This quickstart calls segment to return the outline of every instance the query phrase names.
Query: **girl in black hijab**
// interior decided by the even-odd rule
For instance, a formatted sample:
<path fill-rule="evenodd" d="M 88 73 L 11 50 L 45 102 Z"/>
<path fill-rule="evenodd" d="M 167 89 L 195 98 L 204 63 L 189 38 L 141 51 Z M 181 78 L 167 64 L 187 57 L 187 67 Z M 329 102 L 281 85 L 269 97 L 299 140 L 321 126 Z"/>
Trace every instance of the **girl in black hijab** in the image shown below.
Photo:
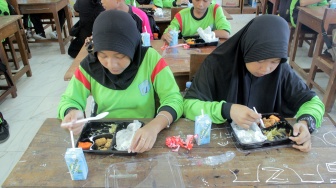
<path fill-rule="evenodd" d="M 69 83 L 67 89 L 61 98 L 58 111 L 58 117 L 63 119 L 63 123 L 69 122 L 73 122 L 72 125 L 62 127 L 68 129 L 73 130 L 74 134 L 79 134 L 83 128 L 83 123 L 74 123 L 78 119 L 83 119 L 87 99 L 91 94 L 97 106 L 97 114 L 104 112 L 109 112 L 107 118 L 126 118 L 130 119 L 149 118 L 153 119 L 141 128 L 136 131 L 128 151 L 131 152 L 142 152 L 150 150 L 153 146 L 160 131 L 167 127 L 181 116 L 183 112 L 183 99 L 180 93 L 172 72 L 162 57 L 152 48 L 141 46 L 141 36 L 137 29 L 136 24 L 131 15 L 125 12 L 116 10 L 109 10 L 101 13 L 94 22 L 93 29 L 94 47 L 93 54 L 89 54 L 82 62 Z M 160 105 L 157 110 L 155 106 L 155 97 L 156 93 L 160 101 Z"/>
<path fill-rule="evenodd" d="M 292 146 L 302 151 L 309 151 L 311 147 L 310 134 L 315 128 L 320 126 L 324 112 L 324 105 L 314 92 L 310 90 L 307 86 L 296 74 L 287 63 L 287 50 L 289 38 L 289 30 L 287 22 L 282 17 L 271 15 L 263 15 L 252 20 L 243 28 L 228 40 L 211 53 L 205 60 L 196 74 L 191 86 L 185 96 L 184 107 L 184 115 L 190 119 L 194 119 L 203 109 L 206 114 L 209 114 L 214 123 L 222 123 L 228 120 L 233 121 L 243 128 L 248 128 L 254 122 L 258 122 L 262 116 L 252 111 L 255 106 L 259 113 L 270 113 L 275 112 L 280 114 L 285 117 L 297 117 L 297 123 L 293 127 L 295 136 L 300 133 L 298 137 L 293 137 L 289 138 L 299 144 Z"/>

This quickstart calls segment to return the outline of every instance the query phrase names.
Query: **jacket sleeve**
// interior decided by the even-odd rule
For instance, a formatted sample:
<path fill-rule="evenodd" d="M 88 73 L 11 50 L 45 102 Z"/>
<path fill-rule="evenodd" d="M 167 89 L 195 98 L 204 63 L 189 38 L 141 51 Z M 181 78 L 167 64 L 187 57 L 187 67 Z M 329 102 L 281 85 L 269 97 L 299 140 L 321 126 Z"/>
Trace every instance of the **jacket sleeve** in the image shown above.
<path fill-rule="evenodd" d="M 178 21 L 175 16 L 172 21 L 171 21 L 169 26 L 165 29 L 164 33 L 167 33 L 169 28 L 172 30 L 174 30 L 174 29 L 178 31 L 180 30 L 180 26 Z"/>
<path fill-rule="evenodd" d="M 82 68 L 81 65 L 75 72 L 75 74 L 70 81 L 66 90 L 62 95 L 60 101 L 58 108 L 58 118 L 63 119 L 64 119 L 64 115 L 67 109 L 70 108 L 75 108 L 84 111 L 86 107 L 87 99 L 90 94 L 90 90 L 87 87 L 89 86 L 85 86 L 83 81 L 84 79 L 89 81 L 90 79 L 86 73 Z"/>
<path fill-rule="evenodd" d="M 215 26 L 217 30 L 225 30 L 230 33 L 231 31 L 231 25 L 230 23 L 226 18 L 222 9 L 222 7 L 218 7 L 216 11 L 215 22 Z"/>
<path fill-rule="evenodd" d="M 176 113 L 177 118 L 176 119 L 180 118 L 183 112 L 183 99 L 178 86 L 176 82 L 173 74 L 171 70 L 164 60 L 155 50 L 151 49 L 152 50 L 156 52 L 153 52 L 154 56 L 158 59 L 158 63 L 153 72 L 157 72 L 155 76 L 153 82 L 154 88 L 159 98 L 160 102 L 160 106 L 158 110 L 161 108 L 166 106 L 172 108 Z M 155 70 L 159 70 L 160 68 L 160 71 L 156 71 Z"/>
<path fill-rule="evenodd" d="M 172 8 L 173 6 L 173 2 L 176 0 L 162 0 L 163 6 L 163 8 Z"/>
<path fill-rule="evenodd" d="M 163 4 L 162 0 L 153 0 L 153 3 L 156 7 L 163 8 Z"/>
<path fill-rule="evenodd" d="M 307 114 L 313 116 L 316 122 L 316 126 L 317 128 L 321 126 L 322 122 L 323 116 L 325 109 L 324 105 L 317 95 L 316 97 L 315 95 L 310 101 L 308 101 L 303 104 L 302 104 L 297 113 L 295 116 L 295 117 L 299 117 L 302 115 Z"/>

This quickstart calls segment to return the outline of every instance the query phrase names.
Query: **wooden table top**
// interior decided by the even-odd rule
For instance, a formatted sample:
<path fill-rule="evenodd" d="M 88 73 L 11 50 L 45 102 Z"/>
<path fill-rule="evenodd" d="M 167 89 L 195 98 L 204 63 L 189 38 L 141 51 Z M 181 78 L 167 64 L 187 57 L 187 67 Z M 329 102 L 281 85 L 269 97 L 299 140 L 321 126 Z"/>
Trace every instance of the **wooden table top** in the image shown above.
<path fill-rule="evenodd" d="M 316 132 L 312 134 L 312 150 L 307 153 L 300 152 L 290 147 L 264 150 L 255 152 L 244 152 L 238 151 L 233 142 L 231 133 L 226 129 L 227 124 L 221 125 L 212 125 L 211 134 L 211 143 L 206 145 L 199 146 L 195 144 L 192 150 L 181 149 L 177 152 L 172 152 L 165 144 L 166 137 L 171 136 L 194 134 L 194 122 L 187 119 L 181 119 L 174 123 L 171 127 L 160 132 L 154 146 L 150 151 L 134 156 L 120 156 L 91 154 L 85 153 L 89 171 L 87 180 L 79 181 L 72 181 L 64 159 L 65 150 L 71 146 L 69 132 L 60 128 L 60 119 L 50 118 L 45 121 L 39 130 L 31 143 L 2 186 L 7 187 L 105 187 L 105 173 L 107 168 L 112 164 L 119 162 L 132 161 L 136 161 L 140 159 L 145 159 L 167 153 L 174 155 L 177 159 L 180 167 L 181 174 L 186 187 L 235 187 L 239 186 L 260 187 L 268 186 L 313 187 L 319 186 L 326 187 L 335 187 L 336 179 L 336 155 L 335 151 L 336 143 L 336 130 L 328 118 L 324 118 L 323 124 Z M 203 159 L 209 156 L 216 156 L 224 153 L 228 151 L 235 152 L 235 156 L 231 161 L 223 163 L 219 165 L 211 166 L 204 164 L 196 164 L 192 163 L 194 160 Z M 139 119 L 144 122 L 148 122 L 151 119 Z M 293 124 L 294 120 L 290 118 L 289 122 Z"/>
<path fill-rule="evenodd" d="M 316 18 L 320 20 L 322 20 L 324 15 L 325 9 L 325 7 L 298 7 L 300 11 L 301 11 L 301 10 L 305 12 L 311 16 Z"/>

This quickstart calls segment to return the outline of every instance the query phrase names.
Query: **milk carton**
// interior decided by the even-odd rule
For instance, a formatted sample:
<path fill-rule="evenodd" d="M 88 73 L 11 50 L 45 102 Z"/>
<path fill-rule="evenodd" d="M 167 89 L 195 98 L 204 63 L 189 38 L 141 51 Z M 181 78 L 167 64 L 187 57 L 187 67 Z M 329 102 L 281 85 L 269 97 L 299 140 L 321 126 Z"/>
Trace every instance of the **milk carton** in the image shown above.
<path fill-rule="evenodd" d="M 82 148 L 68 148 L 65 154 L 65 157 L 64 157 L 70 173 L 72 181 L 73 180 L 85 180 L 87 177 L 88 172 L 88 168 L 84 154 L 82 150 Z"/>
<path fill-rule="evenodd" d="M 198 116 L 196 116 L 195 121 L 195 135 L 197 135 L 196 141 L 198 145 L 208 144 L 210 143 L 211 127 L 212 122 L 210 118 L 207 114 L 203 114 L 203 110 L 202 113 L 202 115 Z"/>

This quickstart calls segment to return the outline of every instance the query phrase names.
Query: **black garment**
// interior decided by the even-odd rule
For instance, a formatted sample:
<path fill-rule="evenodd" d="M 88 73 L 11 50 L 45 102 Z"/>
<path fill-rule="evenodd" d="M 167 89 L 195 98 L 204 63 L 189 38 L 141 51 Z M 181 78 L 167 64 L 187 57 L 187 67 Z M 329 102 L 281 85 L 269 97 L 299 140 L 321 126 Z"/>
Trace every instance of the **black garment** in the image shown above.
<path fill-rule="evenodd" d="M 47 37 L 45 35 L 45 33 L 42 22 L 41 21 L 41 14 L 30 14 L 30 21 L 33 23 L 36 35 L 37 34 L 42 34 L 43 37 Z M 65 22 L 65 13 L 64 9 L 60 9 L 62 10 L 58 11 L 59 23 L 60 21 L 61 28 L 61 30 Z"/>
<path fill-rule="evenodd" d="M 286 62 L 287 58 L 287 51 L 289 36 L 289 31 L 287 23 L 283 18 L 273 15 L 263 15 L 251 20 L 247 25 L 225 42 L 214 50 L 205 60 L 196 74 L 190 89 L 186 94 L 185 98 L 190 99 L 199 99 L 205 101 L 226 101 L 222 108 L 222 116 L 226 119 L 231 119 L 225 105 L 231 107 L 230 103 L 246 105 L 251 108 L 256 107 L 259 113 L 265 113 L 276 112 L 281 114 L 285 117 L 293 117 L 304 102 L 308 101 L 316 95 L 314 92 L 310 91 L 306 84 L 299 78 Z M 281 62 L 273 72 L 267 75 L 260 77 L 256 77 L 249 73 L 246 67 L 246 63 L 268 59 L 271 58 L 281 58 Z"/>
<path fill-rule="evenodd" d="M 79 13 L 79 33 L 76 37 L 71 43 L 68 49 L 68 53 L 71 57 L 75 58 L 84 44 L 86 38 L 91 36 L 92 34 L 92 30 L 93 24 L 96 18 L 104 9 L 101 4 L 100 1 L 96 0 L 78 0 L 74 5 L 74 7 L 75 11 Z"/>
<path fill-rule="evenodd" d="M 129 57 L 131 61 L 130 65 L 119 75 L 114 75 L 104 68 L 104 79 L 110 79 L 105 82 L 109 82 L 110 88 L 118 90 L 126 89 L 132 82 L 136 74 L 144 56 L 143 49 L 141 45 L 141 36 L 137 29 L 136 23 L 135 22 L 131 15 L 125 12 L 117 10 L 108 10 L 103 12 L 99 15 L 94 23 L 93 28 L 94 52 L 95 54 L 100 51 L 113 51 L 118 52 L 125 55 Z M 99 78 L 95 78 L 96 80 L 100 80 Z M 102 75 L 97 75 L 100 77 Z M 99 66 L 103 67 L 102 65 Z"/>

